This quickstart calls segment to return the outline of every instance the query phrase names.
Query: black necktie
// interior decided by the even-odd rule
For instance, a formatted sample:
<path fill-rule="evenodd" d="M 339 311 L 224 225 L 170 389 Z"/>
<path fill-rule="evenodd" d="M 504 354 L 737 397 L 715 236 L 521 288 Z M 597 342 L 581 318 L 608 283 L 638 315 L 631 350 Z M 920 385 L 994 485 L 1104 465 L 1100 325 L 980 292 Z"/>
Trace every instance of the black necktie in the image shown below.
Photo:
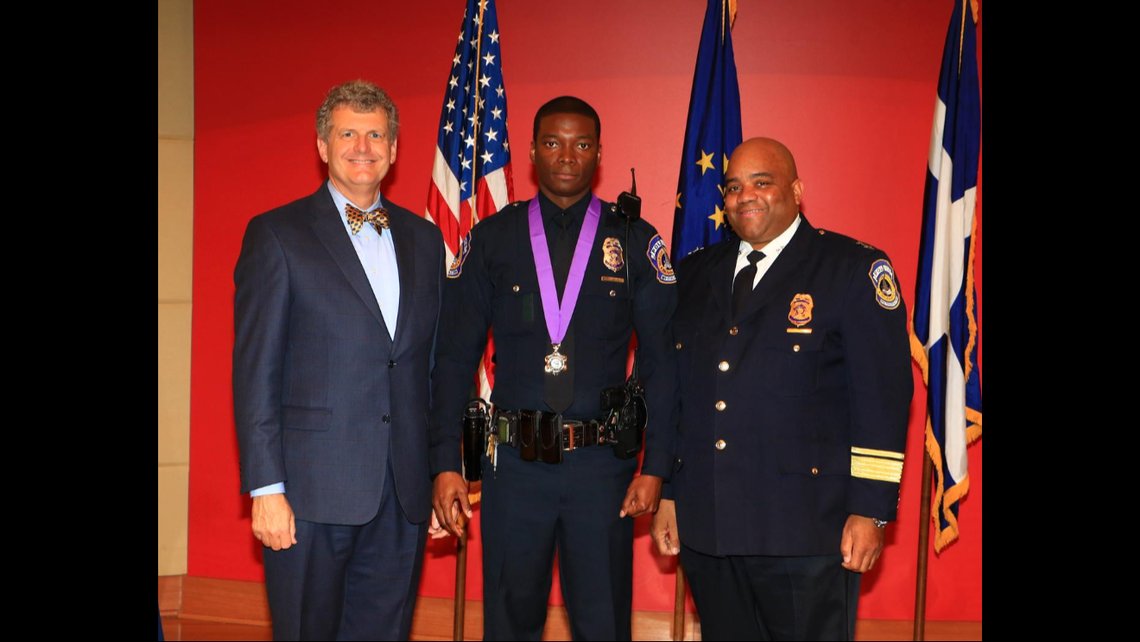
<path fill-rule="evenodd" d="M 566 357 L 568 369 L 556 376 L 549 374 L 544 375 L 544 403 L 556 412 L 562 413 L 574 404 L 574 379 L 579 363 L 574 350 L 575 323 L 573 319 L 565 337 L 560 345 L 560 353 Z M 556 236 L 550 240 L 551 258 L 559 301 L 563 296 L 578 238 L 571 233 L 571 216 L 569 212 L 558 212 L 552 218 L 556 226 Z"/>
<path fill-rule="evenodd" d="M 747 299 L 752 292 L 757 269 L 757 263 L 765 257 L 764 253 L 754 249 L 747 257 L 749 264 L 740 271 L 735 278 L 733 285 L 733 295 L 732 314 L 734 321 L 743 308 Z"/>

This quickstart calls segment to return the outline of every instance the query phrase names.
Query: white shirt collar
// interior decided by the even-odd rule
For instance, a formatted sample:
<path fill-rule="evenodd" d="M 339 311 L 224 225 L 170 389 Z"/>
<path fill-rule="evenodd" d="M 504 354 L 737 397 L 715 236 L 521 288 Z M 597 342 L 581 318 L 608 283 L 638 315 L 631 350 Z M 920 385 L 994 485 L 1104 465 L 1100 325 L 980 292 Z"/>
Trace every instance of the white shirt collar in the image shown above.
<path fill-rule="evenodd" d="M 791 225 L 782 233 L 770 242 L 761 250 L 765 255 L 765 262 L 771 263 L 787 245 L 795 234 L 802 220 L 802 214 L 797 214 L 797 216 Z M 738 250 L 738 257 L 747 257 L 753 250 L 752 245 L 746 241 L 741 240 Z"/>
<path fill-rule="evenodd" d="M 345 204 L 352 202 L 338 190 L 333 184 L 331 180 L 327 180 L 326 184 L 341 217 L 347 227 L 347 216 L 345 212 Z M 372 206 L 362 209 L 366 212 L 370 211 L 382 206 L 382 196 L 379 192 L 376 199 Z"/>

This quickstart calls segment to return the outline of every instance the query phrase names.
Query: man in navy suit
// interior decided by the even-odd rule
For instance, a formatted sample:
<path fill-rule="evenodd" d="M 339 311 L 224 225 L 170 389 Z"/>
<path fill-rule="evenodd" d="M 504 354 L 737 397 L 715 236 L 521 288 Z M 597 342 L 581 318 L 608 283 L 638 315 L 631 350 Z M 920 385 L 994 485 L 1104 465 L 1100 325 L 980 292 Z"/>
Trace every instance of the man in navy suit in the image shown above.
<path fill-rule="evenodd" d="M 678 266 L 679 302 L 673 324 L 681 384 L 681 421 L 676 469 L 650 529 L 662 554 L 680 554 L 700 617 L 704 640 L 853 639 L 860 574 L 871 569 L 882 551 L 885 525 L 896 517 L 912 386 L 906 313 L 892 265 L 885 253 L 849 237 L 812 227 L 799 211 L 804 186 L 788 148 L 772 139 L 752 139 L 734 150 L 726 174 L 725 209 L 736 237 L 690 256 Z"/>
<path fill-rule="evenodd" d="M 317 147 L 330 179 L 309 196 L 251 219 L 235 270 L 235 342 L 233 364 L 235 416 L 241 454 L 241 491 L 252 494 L 252 532 L 264 545 L 265 574 L 275 639 L 408 639 L 431 504 L 426 415 L 429 407 L 429 364 L 439 309 L 444 257 L 441 233 L 434 225 L 381 197 L 380 184 L 397 156 L 398 110 L 384 91 L 366 81 L 352 81 L 333 88 L 317 113 Z"/>

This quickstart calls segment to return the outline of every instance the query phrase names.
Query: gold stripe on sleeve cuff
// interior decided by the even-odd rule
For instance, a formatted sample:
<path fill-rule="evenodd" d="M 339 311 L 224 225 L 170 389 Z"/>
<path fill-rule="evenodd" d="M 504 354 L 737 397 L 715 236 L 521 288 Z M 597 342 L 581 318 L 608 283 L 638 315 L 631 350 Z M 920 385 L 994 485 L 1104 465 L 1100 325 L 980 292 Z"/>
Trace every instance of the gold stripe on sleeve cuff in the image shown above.
<path fill-rule="evenodd" d="M 905 455 L 901 452 L 888 451 L 856 447 L 852 447 L 851 451 L 853 455 L 865 455 L 895 459 L 902 461 Z"/>
<path fill-rule="evenodd" d="M 901 483 L 903 463 L 899 461 L 854 455 L 851 459 L 851 477 L 896 483 Z"/>

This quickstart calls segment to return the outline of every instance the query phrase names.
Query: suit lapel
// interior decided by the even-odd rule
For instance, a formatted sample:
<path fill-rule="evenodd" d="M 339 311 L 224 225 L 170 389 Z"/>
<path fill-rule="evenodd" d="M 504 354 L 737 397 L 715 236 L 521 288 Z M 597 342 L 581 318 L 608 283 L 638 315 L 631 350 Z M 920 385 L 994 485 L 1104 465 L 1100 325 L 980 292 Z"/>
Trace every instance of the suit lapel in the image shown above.
<path fill-rule="evenodd" d="M 395 248 L 398 268 L 400 287 L 399 308 L 395 334 L 395 341 L 396 347 L 400 346 L 413 311 L 413 298 L 416 268 L 413 233 L 406 218 L 407 214 L 398 207 L 388 202 L 390 230 Z"/>
<path fill-rule="evenodd" d="M 801 268 L 801 264 L 809 255 L 811 246 L 815 241 L 816 232 L 810 225 L 805 217 L 787 247 L 781 252 L 745 303 L 739 319 L 744 319 L 765 307 L 781 289 L 785 281 L 796 273 Z"/>
<path fill-rule="evenodd" d="M 364 302 L 377 321 L 385 328 L 385 337 L 389 334 L 379 306 L 363 268 L 326 186 L 322 184 L 312 201 L 311 211 L 312 217 L 311 226 L 318 238 L 336 262 L 353 289 Z"/>
<path fill-rule="evenodd" d="M 714 264 L 708 272 L 709 280 L 708 286 L 718 304 L 725 319 L 732 321 L 732 290 L 739 240 L 732 236 L 731 240 L 721 243 L 719 247 L 710 251 L 718 251 L 722 254 L 714 259 Z"/>

